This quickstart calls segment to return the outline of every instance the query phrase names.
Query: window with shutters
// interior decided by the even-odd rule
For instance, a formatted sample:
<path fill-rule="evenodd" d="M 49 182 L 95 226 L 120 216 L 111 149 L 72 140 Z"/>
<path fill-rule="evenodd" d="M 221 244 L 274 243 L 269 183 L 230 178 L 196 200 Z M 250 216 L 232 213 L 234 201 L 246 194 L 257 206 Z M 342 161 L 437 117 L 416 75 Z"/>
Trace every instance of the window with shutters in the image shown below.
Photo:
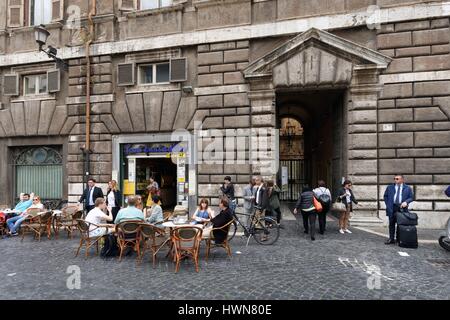
<path fill-rule="evenodd" d="M 173 5 L 173 0 L 140 0 L 139 3 L 139 9 L 142 10 L 147 10 L 154 9 L 171 6 Z"/>
<path fill-rule="evenodd" d="M 30 95 L 34 95 L 45 94 L 48 92 L 47 85 L 47 74 L 38 74 L 36 75 L 27 75 L 23 77 L 23 85 L 24 91 L 23 96 Z"/>
<path fill-rule="evenodd" d="M 21 27 L 26 25 L 33 26 L 43 24 L 48 24 L 54 22 L 63 20 L 64 6 L 64 0 L 8 0 L 8 27 Z"/>
<path fill-rule="evenodd" d="M 154 84 L 169 83 L 169 77 L 170 79 L 169 73 L 170 67 L 169 62 L 162 62 L 164 63 L 144 64 L 138 65 L 139 74 L 138 79 L 139 84 L 143 85 Z"/>

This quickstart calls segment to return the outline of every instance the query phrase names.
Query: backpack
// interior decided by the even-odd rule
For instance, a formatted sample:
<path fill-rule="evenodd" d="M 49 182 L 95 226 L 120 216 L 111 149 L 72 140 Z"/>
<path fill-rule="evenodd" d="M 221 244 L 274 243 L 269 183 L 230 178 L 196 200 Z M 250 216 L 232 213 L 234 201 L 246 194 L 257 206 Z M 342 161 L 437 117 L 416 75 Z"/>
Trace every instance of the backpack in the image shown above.
<path fill-rule="evenodd" d="M 322 193 L 318 198 L 318 199 L 322 204 L 327 205 L 331 203 L 331 198 L 328 194 L 324 193 L 321 189 Z"/>
<path fill-rule="evenodd" d="M 105 258 L 108 257 L 114 257 L 118 255 L 119 253 L 119 249 L 117 244 L 117 240 L 115 236 L 111 234 L 109 234 L 105 236 L 104 243 L 104 244 L 100 253 L 100 256 Z"/>
<path fill-rule="evenodd" d="M 450 186 L 448 186 L 449 187 L 445 190 L 445 194 L 448 196 L 446 197 L 450 197 Z"/>

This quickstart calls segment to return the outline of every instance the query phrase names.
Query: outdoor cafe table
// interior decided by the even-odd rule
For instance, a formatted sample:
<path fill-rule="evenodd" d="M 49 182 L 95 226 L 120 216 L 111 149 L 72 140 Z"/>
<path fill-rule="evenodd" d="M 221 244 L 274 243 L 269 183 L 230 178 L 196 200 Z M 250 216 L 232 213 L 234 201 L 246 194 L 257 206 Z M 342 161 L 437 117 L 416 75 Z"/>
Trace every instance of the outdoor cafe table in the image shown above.
<path fill-rule="evenodd" d="M 175 228 L 182 227 L 191 227 L 196 228 L 203 229 L 203 224 L 190 224 L 192 223 L 177 224 L 172 221 L 169 221 L 162 223 L 162 226 L 171 230 Z M 156 253 L 170 241 L 172 240 L 170 236 L 161 244 L 161 245 L 156 252 Z M 169 252 L 173 250 L 173 244 L 172 244 Z"/>

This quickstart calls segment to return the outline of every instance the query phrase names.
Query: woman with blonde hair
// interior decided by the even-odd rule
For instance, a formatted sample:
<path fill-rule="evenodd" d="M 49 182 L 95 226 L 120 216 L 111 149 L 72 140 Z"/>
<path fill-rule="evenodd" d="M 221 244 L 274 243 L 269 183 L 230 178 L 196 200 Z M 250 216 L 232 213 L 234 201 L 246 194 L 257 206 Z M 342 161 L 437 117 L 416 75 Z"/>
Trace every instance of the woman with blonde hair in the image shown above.
<path fill-rule="evenodd" d="M 112 221 L 114 221 L 122 205 L 122 194 L 118 188 L 117 183 L 115 180 L 111 180 L 108 184 L 108 186 L 106 198 L 106 205 L 111 208 L 113 219 Z"/>

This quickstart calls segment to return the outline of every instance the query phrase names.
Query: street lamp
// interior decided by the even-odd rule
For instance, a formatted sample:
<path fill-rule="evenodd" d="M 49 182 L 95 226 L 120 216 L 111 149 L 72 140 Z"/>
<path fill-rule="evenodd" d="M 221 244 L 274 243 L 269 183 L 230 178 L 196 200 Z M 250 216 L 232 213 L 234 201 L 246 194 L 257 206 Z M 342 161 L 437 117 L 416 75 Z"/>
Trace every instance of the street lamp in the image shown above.
<path fill-rule="evenodd" d="M 37 43 L 39 46 L 39 51 L 41 51 L 47 54 L 49 58 L 51 58 L 56 61 L 57 64 L 65 70 L 68 70 L 68 66 L 66 62 L 63 60 L 57 57 L 57 49 L 51 46 L 48 46 L 47 51 L 43 49 L 44 45 L 46 44 L 47 40 L 50 35 L 50 33 L 47 29 L 46 30 L 44 25 L 39 25 L 34 28 L 35 35 L 35 39 Z"/>

